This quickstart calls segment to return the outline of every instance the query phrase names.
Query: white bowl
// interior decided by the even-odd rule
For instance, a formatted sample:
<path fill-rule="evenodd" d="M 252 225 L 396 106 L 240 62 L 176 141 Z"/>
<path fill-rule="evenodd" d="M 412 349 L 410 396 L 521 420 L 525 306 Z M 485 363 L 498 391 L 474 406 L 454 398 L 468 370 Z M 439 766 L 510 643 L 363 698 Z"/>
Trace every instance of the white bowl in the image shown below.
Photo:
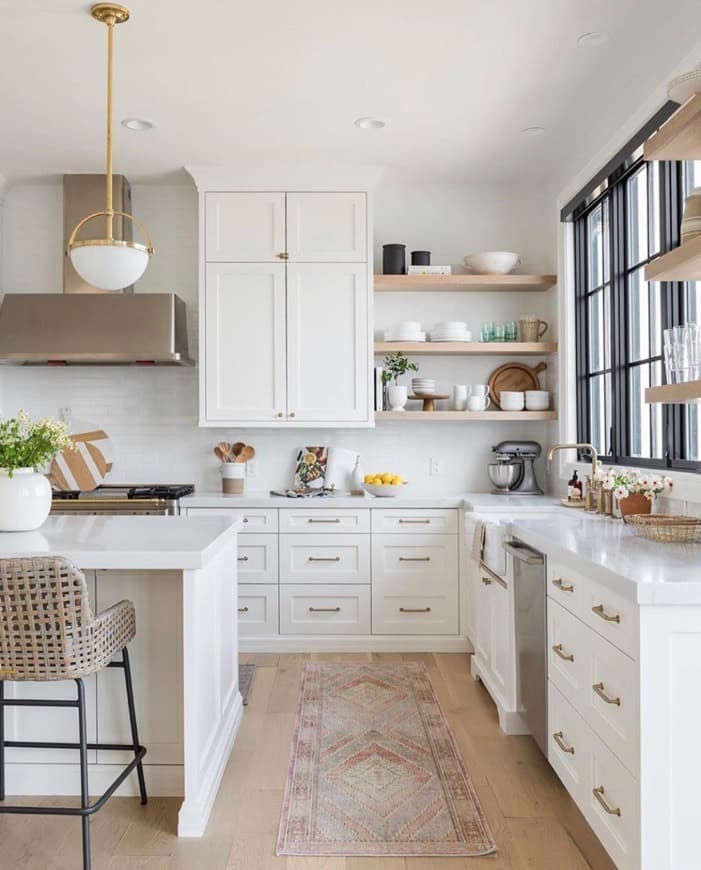
<path fill-rule="evenodd" d="M 495 251 L 474 254 L 464 257 L 464 263 L 467 270 L 477 274 L 507 274 L 513 271 L 521 262 L 519 254 L 513 252 Z"/>
<path fill-rule="evenodd" d="M 364 483 L 362 484 L 365 491 L 377 497 L 397 497 L 400 493 L 405 494 L 403 488 L 408 484 L 405 482 L 398 485 L 379 485 Z"/>
<path fill-rule="evenodd" d="M 499 400 L 500 406 L 502 410 L 511 411 L 518 411 L 523 410 L 525 403 L 525 396 L 523 392 L 513 391 L 503 391 L 500 393 Z"/>

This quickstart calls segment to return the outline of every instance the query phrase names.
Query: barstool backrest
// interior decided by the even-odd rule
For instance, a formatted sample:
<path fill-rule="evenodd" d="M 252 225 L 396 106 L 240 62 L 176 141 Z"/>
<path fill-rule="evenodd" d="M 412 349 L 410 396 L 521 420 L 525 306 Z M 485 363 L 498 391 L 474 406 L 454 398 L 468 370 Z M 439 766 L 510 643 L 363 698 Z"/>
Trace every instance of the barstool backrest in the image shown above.
<path fill-rule="evenodd" d="M 90 607 L 85 576 L 69 561 L 63 557 L 40 556 L 14 559 L 0 559 L 0 679 L 48 681 L 78 677 L 92 670 L 91 662 L 83 660 L 91 655 L 90 648 L 83 641 L 94 620 Z"/>

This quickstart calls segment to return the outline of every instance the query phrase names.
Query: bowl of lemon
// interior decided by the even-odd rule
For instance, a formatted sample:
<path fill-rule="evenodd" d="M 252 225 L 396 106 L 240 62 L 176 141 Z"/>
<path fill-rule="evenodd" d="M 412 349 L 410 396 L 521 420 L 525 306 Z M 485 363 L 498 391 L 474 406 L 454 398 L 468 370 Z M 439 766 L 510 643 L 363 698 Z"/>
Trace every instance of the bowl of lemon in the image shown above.
<path fill-rule="evenodd" d="M 372 495 L 379 497 L 396 497 L 402 492 L 407 483 L 400 475 L 388 472 L 384 472 L 379 474 L 368 474 L 364 476 L 363 488 Z"/>

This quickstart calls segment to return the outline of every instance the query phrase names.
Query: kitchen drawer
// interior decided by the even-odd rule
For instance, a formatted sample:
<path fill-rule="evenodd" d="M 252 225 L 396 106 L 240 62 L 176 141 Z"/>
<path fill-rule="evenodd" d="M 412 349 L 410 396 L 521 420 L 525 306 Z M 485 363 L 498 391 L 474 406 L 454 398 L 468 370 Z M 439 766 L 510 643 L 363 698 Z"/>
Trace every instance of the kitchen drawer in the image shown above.
<path fill-rule="evenodd" d="M 281 534 L 279 538 L 280 576 L 280 583 L 369 583 L 371 575 L 370 560 L 370 535 L 350 534 L 330 534 Z"/>
<path fill-rule="evenodd" d="M 373 583 L 372 596 L 372 629 L 374 634 L 409 635 L 458 635 L 458 594 L 457 585 L 449 588 L 442 587 L 419 594 L 406 594 L 389 590 L 381 584 Z"/>
<path fill-rule="evenodd" d="M 588 666 L 590 649 L 592 641 L 592 632 L 584 623 L 550 598 L 547 603 L 548 630 L 547 634 L 548 660 L 548 675 L 566 698 L 581 712 L 583 705 L 583 699 L 588 697 L 591 687 Z"/>
<path fill-rule="evenodd" d="M 341 635 L 370 634 L 370 585 L 339 585 L 322 589 L 312 584 L 280 586 L 280 634 L 326 634 Z"/>
<path fill-rule="evenodd" d="M 281 509 L 279 518 L 280 532 L 315 533 L 370 533 L 370 509 L 341 509 L 311 508 L 307 509 Z"/>
<path fill-rule="evenodd" d="M 593 629 L 632 658 L 638 659 L 638 607 L 636 603 L 624 598 L 604 585 L 594 581 L 589 581 L 584 588 L 583 618 Z"/>
<path fill-rule="evenodd" d="M 458 575 L 458 541 L 456 536 L 445 534 L 415 534 L 410 538 L 404 534 L 390 535 L 373 534 L 372 538 L 373 554 L 373 582 L 396 594 L 414 595 L 455 588 L 457 595 Z"/>
<path fill-rule="evenodd" d="M 585 580 L 579 575 L 568 569 L 565 565 L 548 560 L 547 595 L 579 618 L 583 618 L 584 600 L 584 588 L 586 583 L 591 582 Z"/>
<path fill-rule="evenodd" d="M 240 582 L 251 583 L 269 583 L 278 581 L 278 536 L 274 534 L 253 534 L 243 533 L 238 535 L 238 551 L 237 556 L 238 578 Z"/>
<path fill-rule="evenodd" d="M 586 724 L 583 719 L 565 698 L 553 682 L 548 680 L 548 759 L 572 798 L 580 805 L 585 799 L 588 780 L 588 749 L 590 742 Z"/>
<path fill-rule="evenodd" d="M 270 636 L 278 634 L 278 584 L 238 584 L 238 627 L 240 636 Z"/>
<path fill-rule="evenodd" d="M 372 533 L 402 533 L 407 534 L 442 533 L 457 534 L 458 524 L 458 509 L 372 509 Z"/>
<path fill-rule="evenodd" d="M 234 515 L 243 517 L 244 529 L 246 533 L 273 532 L 278 532 L 278 509 L 250 509 L 241 507 L 223 508 L 188 508 L 188 515 L 230 516 Z"/>

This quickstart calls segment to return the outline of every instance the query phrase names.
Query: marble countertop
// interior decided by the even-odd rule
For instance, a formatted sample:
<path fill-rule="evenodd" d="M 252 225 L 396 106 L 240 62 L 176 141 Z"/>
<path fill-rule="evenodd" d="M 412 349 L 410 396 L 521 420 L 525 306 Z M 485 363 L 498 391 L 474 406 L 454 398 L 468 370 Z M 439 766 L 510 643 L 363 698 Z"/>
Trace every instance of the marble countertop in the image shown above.
<path fill-rule="evenodd" d="M 0 558 L 47 554 L 64 555 L 81 569 L 194 570 L 204 567 L 223 547 L 230 546 L 243 521 L 238 517 L 76 516 L 51 516 L 39 530 L 31 532 L 0 532 Z"/>

